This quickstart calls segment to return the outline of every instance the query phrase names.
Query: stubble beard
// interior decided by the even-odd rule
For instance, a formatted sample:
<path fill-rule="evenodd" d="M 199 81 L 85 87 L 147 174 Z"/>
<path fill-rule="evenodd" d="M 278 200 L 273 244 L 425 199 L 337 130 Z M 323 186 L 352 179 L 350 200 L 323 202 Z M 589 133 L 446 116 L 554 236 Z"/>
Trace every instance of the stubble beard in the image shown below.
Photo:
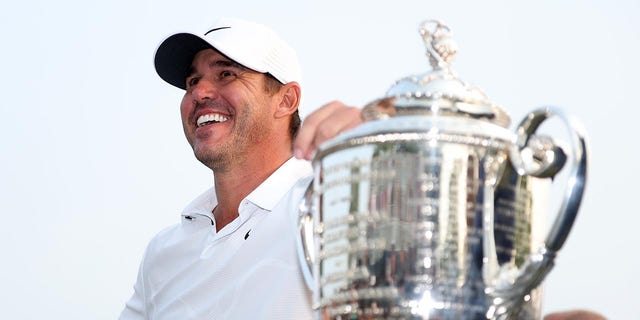
<path fill-rule="evenodd" d="M 235 119 L 235 123 L 230 134 L 230 138 L 219 146 L 214 148 L 198 148 L 194 146 L 194 153 L 197 159 L 215 173 L 219 173 L 228 172 L 232 167 L 243 163 L 245 159 L 249 156 L 253 148 L 265 137 L 268 130 L 268 125 L 266 117 L 259 118 L 259 112 L 253 109 L 249 105 L 244 105 L 244 111 L 241 116 Z M 257 106 L 258 109 L 263 106 Z"/>

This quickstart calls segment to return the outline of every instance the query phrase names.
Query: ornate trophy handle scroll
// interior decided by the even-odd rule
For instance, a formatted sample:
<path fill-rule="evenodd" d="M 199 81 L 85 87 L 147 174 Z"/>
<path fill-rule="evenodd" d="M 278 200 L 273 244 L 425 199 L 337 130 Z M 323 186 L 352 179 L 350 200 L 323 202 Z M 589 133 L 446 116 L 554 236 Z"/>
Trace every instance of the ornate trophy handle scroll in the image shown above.
<path fill-rule="evenodd" d="M 571 131 L 571 141 L 572 155 L 568 183 L 568 187 L 556 218 L 542 248 L 531 255 L 529 259 L 519 271 L 513 282 L 509 280 L 514 278 L 504 275 L 498 275 L 495 285 L 487 288 L 487 293 L 492 299 L 492 304 L 486 316 L 491 319 L 512 319 L 516 318 L 523 302 L 528 301 L 530 291 L 539 285 L 554 265 L 554 258 L 564 243 L 570 231 L 576 217 L 582 198 L 585 186 L 587 171 L 587 156 L 586 136 L 582 127 L 574 120 L 565 115 L 561 110 L 551 107 L 534 110 L 521 122 L 517 130 L 517 141 L 510 154 L 513 165 L 520 175 L 528 175 L 540 177 L 550 177 L 556 174 L 567 160 L 563 151 L 545 138 L 540 138 L 533 135 L 541 123 L 553 116 L 558 116 Z M 531 148 L 542 152 L 530 152 Z"/>
<path fill-rule="evenodd" d="M 297 242 L 298 256 L 302 272 L 308 287 L 310 290 L 314 291 L 315 286 L 312 271 L 314 260 L 315 262 L 314 251 L 313 208 L 312 209 L 313 198 L 313 181 L 308 187 L 298 208 L 298 231 Z"/>

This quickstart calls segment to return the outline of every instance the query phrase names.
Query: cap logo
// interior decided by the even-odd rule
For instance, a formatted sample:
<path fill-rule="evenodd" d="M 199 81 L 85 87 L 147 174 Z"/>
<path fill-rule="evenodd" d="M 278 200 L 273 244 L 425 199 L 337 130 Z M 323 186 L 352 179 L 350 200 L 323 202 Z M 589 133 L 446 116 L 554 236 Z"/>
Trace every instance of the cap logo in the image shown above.
<path fill-rule="evenodd" d="M 204 34 L 205 36 L 214 31 L 217 31 L 218 30 L 232 28 L 230 27 L 217 27 L 219 28 L 215 28 L 208 31 Z"/>

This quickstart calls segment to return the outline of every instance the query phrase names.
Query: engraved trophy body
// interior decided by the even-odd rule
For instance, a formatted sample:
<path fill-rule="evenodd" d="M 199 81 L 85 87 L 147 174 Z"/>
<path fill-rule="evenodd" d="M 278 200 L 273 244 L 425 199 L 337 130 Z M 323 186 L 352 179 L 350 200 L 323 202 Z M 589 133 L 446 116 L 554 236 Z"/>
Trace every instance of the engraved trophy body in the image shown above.
<path fill-rule="evenodd" d="M 312 292 L 316 319 L 540 319 L 540 284 L 553 265 L 553 259 L 565 240 L 576 216 L 584 188 L 587 158 L 584 134 L 580 126 L 557 109 L 545 108 L 534 111 L 523 120 L 515 133 L 508 131 L 509 117 L 501 108 L 490 102 L 480 90 L 469 86 L 457 78 L 450 67 L 456 49 L 447 27 L 438 21 L 425 21 L 420 28 L 433 70 L 425 74 L 403 78 L 394 84 L 384 97 L 363 108 L 364 124 L 320 146 L 313 160 L 315 178 L 300 206 L 299 223 L 300 229 L 299 246 L 301 258 Z M 561 168 L 570 170 L 569 186 L 552 227 L 544 239 L 548 192 L 551 180 Z M 570 158 L 551 138 L 534 134 L 540 124 L 553 115 L 559 117 L 572 132 Z"/>

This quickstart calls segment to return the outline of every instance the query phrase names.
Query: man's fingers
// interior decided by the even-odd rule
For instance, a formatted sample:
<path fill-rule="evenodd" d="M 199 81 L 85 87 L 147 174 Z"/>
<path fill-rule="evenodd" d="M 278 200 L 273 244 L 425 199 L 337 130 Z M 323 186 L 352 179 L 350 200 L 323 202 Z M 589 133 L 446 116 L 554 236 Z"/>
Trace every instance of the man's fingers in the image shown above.
<path fill-rule="evenodd" d="M 549 314 L 544 317 L 544 320 L 607 320 L 604 316 L 590 311 L 584 310 L 572 310 L 570 311 L 558 312 Z"/>
<path fill-rule="evenodd" d="M 362 123 L 362 121 L 360 109 L 353 107 L 346 107 L 344 108 L 337 109 L 322 121 L 316 128 L 314 137 L 307 150 L 307 158 L 311 157 L 313 153 L 322 143 L 335 137 L 339 134 L 352 128 Z"/>
<path fill-rule="evenodd" d="M 310 159 L 318 146 L 322 143 L 334 137 L 344 131 L 352 128 L 362 123 L 361 112 L 360 108 L 349 107 L 340 102 L 335 101 L 321 107 L 306 118 L 303 123 L 294 143 L 294 155 L 298 158 Z"/>
<path fill-rule="evenodd" d="M 341 107 L 341 103 L 334 101 L 319 108 L 305 118 L 293 144 L 294 154 L 297 158 L 301 159 L 305 157 L 311 144 L 314 140 L 315 133 L 317 128 L 324 118 L 331 114 L 337 108 Z"/>

